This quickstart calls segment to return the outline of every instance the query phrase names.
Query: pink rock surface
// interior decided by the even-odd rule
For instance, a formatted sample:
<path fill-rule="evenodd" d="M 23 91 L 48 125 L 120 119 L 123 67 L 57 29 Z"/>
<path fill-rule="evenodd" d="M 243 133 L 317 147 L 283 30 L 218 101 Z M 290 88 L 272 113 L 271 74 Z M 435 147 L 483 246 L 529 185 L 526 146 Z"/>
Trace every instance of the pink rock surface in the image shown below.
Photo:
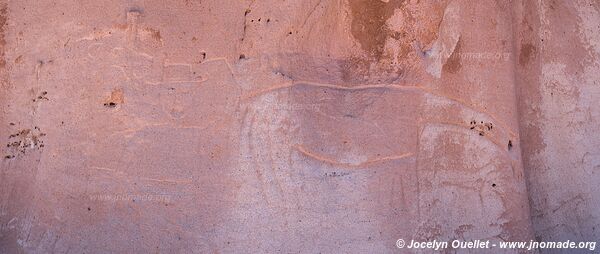
<path fill-rule="evenodd" d="M 424 1 L 338 0 L 185 1 L 131 0 L 67 1 L 1 0 L 0 5 L 0 79 L 0 139 L 3 143 L 0 167 L 0 253 L 402 253 L 395 245 L 397 239 L 431 240 L 552 241 L 590 241 L 598 239 L 600 146 L 599 109 L 600 4 L 593 1 Z"/>

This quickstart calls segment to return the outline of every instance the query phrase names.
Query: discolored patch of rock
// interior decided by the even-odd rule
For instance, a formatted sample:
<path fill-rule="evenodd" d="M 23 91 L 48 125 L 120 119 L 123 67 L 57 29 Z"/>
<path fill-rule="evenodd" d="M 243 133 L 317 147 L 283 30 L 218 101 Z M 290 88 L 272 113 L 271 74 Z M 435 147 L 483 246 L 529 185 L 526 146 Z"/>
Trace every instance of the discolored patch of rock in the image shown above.
<path fill-rule="evenodd" d="M 6 64 L 5 57 L 5 47 L 6 43 L 5 36 L 5 27 L 7 23 L 7 8 L 6 4 L 0 4 L 0 68 L 4 68 Z"/>
<path fill-rule="evenodd" d="M 20 154 L 24 155 L 31 150 L 38 150 L 44 147 L 44 143 L 43 138 L 46 134 L 42 132 L 39 127 L 36 126 L 32 129 L 22 129 L 17 131 L 9 136 L 9 140 L 6 145 L 8 153 L 3 157 L 6 159 L 11 159 L 15 157 Z"/>
<path fill-rule="evenodd" d="M 449 57 L 444 65 L 442 70 L 447 73 L 451 73 L 455 74 L 456 73 L 460 70 L 462 66 L 461 61 L 461 40 L 459 39 L 454 50 L 454 51 L 450 57 Z"/>
<path fill-rule="evenodd" d="M 113 108 L 120 104 L 124 103 L 124 94 L 122 89 L 116 89 L 112 91 L 110 97 L 106 99 L 103 105 L 106 107 Z"/>
<path fill-rule="evenodd" d="M 522 45 L 519 56 L 519 64 L 522 65 L 526 65 L 534 55 L 536 51 L 536 47 L 529 43 Z"/>
<path fill-rule="evenodd" d="M 393 0 L 388 2 L 368 0 L 350 0 L 349 3 L 352 16 L 351 31 L 352 35 L 359 43 L 364 51 L 376 59 L 380 59 L 384 51 L 385 43 L 389 33 L 388 29 L 386 27 L 387 20 L 394 14 L 394 10 L 399 7 L 403 1 L 397 0 Z"/>

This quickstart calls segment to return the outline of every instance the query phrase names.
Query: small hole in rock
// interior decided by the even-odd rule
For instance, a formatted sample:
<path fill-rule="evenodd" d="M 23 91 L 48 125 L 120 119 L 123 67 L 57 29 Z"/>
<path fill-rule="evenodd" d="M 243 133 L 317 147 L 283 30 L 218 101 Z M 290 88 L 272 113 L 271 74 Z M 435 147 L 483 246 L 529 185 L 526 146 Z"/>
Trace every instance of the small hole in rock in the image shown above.
<path fill-rule="evenodd" d="M 114 108 L 112 107 L 116 107 L 117 104 L 114 102 L 110 102 L 108 103 L 104 103 L 104 106 Z"/>

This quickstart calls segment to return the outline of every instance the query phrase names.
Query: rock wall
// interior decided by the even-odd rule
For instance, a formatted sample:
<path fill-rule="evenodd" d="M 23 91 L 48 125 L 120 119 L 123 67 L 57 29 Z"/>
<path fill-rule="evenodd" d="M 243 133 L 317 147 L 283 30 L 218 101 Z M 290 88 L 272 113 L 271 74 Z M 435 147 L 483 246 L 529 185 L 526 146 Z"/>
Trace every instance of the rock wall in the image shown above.
<path fill-rule="evenodd" d="M 174 253 L 239 252 L 380 253 L 397 252 L 396 239 L 526 241 L 531 239 L 587 241 L 597 239 L 598 195 L 594 195 L 598 166 L 597 108 L 598 6 L 595 2 L 470 1 L 358 0 L 164 1 L 154 0 L 48 1 L 0 1 L 1 92 L 0 137 L 3 143 L 0 165 L 0 253 Z"/>
<path fill-rule="evenodd" d="M 600 205 L 598 193 L 600 162 L 599 152 L 600 132 L 598 131 L 600 110 L 598 96 L 600 92 L 599 83 L 600 29 L 600 4 L 596 1 L 542 1 L 538 2 L 524 2 L 516 8 L 521 15 L 515 22 L 519 36 L 517 41 L 519 56 L 518 64 L 519 110 L 521 117 L 521 131 L 523 151 L 528 181 L 532 220 L 537 238 L 546 241 L 558 241 L 568 239 L 575 241 L 588 241 L 600 238 L 598 230 Z"/>

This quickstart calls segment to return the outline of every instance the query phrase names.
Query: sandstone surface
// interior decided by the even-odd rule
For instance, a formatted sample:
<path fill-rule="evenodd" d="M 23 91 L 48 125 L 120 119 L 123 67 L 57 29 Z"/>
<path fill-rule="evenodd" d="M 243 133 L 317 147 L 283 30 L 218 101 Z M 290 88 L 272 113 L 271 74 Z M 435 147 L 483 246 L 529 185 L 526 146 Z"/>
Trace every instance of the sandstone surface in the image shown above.
<path fill-rule="evenodd" d="M 338 0 L 108 0 L 80 1 L 0 0 L 0 142 L 0 253 L 405 253 L 396 247 L 396 239 L 432 240 L 549 241 L 597 241 L 600 222 L 600 32 L 600 3 L 596 1 Z M 474 250 L 446 250 L 446 253 L 470 253 Z M 540 250 L 544 253 L 558 253 L 562 250 Z M 518 249 L 495 252 L 519 253 Z"/>

